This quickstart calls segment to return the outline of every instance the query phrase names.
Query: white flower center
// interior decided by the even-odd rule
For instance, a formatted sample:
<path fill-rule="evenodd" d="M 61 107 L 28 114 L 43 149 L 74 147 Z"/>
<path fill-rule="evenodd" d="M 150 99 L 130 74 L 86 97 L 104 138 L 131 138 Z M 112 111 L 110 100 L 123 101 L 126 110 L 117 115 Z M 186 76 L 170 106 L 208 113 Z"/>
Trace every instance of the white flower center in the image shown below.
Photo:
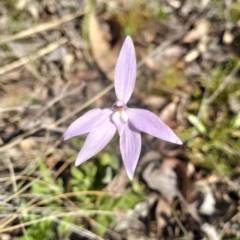
<path fill-rule="evenodd" d="M 120 121 L 124 123 L 126 123 L 128 120 L 128 116 L 126 111 L 124 110 L 127 110 L 127 106 L 122 102 L 120 101 L 116 101 L 113 106 L 114 112 L 112 115 L 112 120 L 117 126 L 119 122 Z"/>
<path fill-rule="evenodd" d="M 122 111 L 120 114 L 120 118 L 122 121 L 122 122 L 126 123 L 128 120 L 128 116 L 126 112 L 127 111 Z"/>

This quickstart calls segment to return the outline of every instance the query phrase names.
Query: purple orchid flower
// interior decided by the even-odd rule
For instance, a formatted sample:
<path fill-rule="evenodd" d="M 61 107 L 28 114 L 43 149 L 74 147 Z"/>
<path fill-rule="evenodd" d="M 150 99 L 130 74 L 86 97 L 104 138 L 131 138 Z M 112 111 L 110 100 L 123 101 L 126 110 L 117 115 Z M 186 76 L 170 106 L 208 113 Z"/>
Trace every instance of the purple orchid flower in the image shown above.
<path fill-rule="evenodd" d="M 129 108 L 126 105 L 132 94 L 135 85 L 136 73 L 136 59 L 134 47 L 131 37 L 128 36 L 125 40 L 121 49 L 117 62 L 115 70 L 115 91 L 118 100 L 115 102 L 111 108 L 96 108 L 89 111 L 72 123 L 68 128 L 64 134 L 64 140 L 87 133 L 89 133 L 83 146 L 77 157 L 75 164 L 77 166 L 89 159 L 103 149 L 111 140 L 117 129 L 120 136 L 120 148 L 123 161 L 127 174 L 130 179 L 133 179 L 134 172 L 140 155 L 141 145 L 141 136 L 140 132 L 144 132 L 160 139 L 178 144 L 182 144 L 181 140 L 174 134 L 172 130 L 153 113 L 145 109 Z"/>

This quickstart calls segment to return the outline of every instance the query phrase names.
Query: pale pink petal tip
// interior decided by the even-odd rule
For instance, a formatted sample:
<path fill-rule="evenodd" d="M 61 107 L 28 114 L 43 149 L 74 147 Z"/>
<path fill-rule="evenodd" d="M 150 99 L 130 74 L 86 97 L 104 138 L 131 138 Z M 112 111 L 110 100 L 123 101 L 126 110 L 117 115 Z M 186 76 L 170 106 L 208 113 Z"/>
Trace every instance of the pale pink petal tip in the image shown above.
<path fill-rule="evenodd" d="M 114 124 L 108 120 L 109 121 L 106 121 L 100 126 L 94 130 L 89 133 L 85 142 L 78 155 L 77 159 L 75 163 L 75 167 L 81 164 L 99 152 L 110 142 L 114 135 L 116 131 L 116 128 Z"/>
<path fill-rule="evenodd" d="M 127 36 L 123 44 L 116 64 L 114 78 L 115 76 L 115 89 L 116 95 L 118 99 L 126 104 L 130 98 L 132 94 L 135 84 L 137 67 L 136 64 L 136 59 L 134 46 L 131 37 Z"/>
<path fill-rule="evenodd" d="M 141 149 L 141 135 L 139 131 L 137 130 L 128 122 L 125 126 L 122 134 L 120 137 L 120 148 L 123 161 L 128 176 L 132 181 L 134 174 L 139 158 Z"/>
<path fill-rule="evenodd" d="M 129 120 L 135 128 L 142 132 L 144 132 L 148 134 L 163 140 L 177 144 L 181 145 L 183 143 L 168 126 L 157 116 L 153 113 L 147 110 L 143 109 L 128 109 Z"/>

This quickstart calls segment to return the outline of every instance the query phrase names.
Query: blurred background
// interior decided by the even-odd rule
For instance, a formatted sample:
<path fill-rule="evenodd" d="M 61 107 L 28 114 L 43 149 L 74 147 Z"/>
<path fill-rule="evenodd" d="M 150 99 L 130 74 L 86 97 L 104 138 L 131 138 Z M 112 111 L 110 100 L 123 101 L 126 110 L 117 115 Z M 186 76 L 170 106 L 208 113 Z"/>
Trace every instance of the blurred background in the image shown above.
<path fill-rule="evenodd" d="M 228 240 L 240 239 L 240 68 L 240 0 L 234 0 L 66 0 L 0 0 L 0 240 L 73 240 L 98 239 L 121 240 L 189 239 Z M 119 138 L 117 134 L 107 147 L 91 159 L 77 168 L 73 165 L 86 136 L 77 137 L 64 142 L 62 135 L 71 122 L 93 107 L 111 107 L 116 100 L 113 85 L 113 72 L 122 42 L 128 34 L 134 41 L 138 64 L 138 75 L 133 95 L 127 106 L 150 109 L 166 122 L 185 144 L 177 146 L 143 134 L 141 155 L 133 182 L 128 179 L 122 163 L 119 147 Z"/>

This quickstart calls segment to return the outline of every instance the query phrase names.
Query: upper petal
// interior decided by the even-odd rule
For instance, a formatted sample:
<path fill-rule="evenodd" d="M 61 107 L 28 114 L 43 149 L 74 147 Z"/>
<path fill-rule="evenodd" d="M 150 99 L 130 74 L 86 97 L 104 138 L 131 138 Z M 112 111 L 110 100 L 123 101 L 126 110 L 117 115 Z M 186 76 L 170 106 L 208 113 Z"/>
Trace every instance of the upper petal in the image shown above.
<path fill-rule="evenodd" d="M 147 110 L 143 109 L 128 109 L 128 113 L 129 119 L 133 126 L 140 131 L 147 133 L 153 136 L 164 140 L 167 141 L 178 144 L 182 144 L 181 140 L 177 137 L 171 129 L 158 117 L 153 113 Z"/>
<path fill-rule="evenodd" d="M 81 135 L 89 132 L 93 130 L 99 126 L 101 124 L 108 119 L 110 119 L 110 115 L 112 114 L 112 110 L 110 109 L 106 109 L 96 108 L 87 112 L 82 116 L 74 121 L 68 128 L 64 134 L 64 140 L 66 140 L 75 136 Z"/>
<path fill-rule="evenodd" d="M 125 124 L 122 134 L 120 137 L 120 148 L 123 161 L 128 176 L 132 181 L 134 174 L 137 164 L 140 155 L 141 147 L 141 135 L 139 131 L 132 126 L 133 125 L 129 122 Z"/>
<path fill-rule="evenodd" d="M 116 131 L 116 128 L 114 124 L 109 120 L 104 122 L 98 127 L 94 130 L 89 133 L 84 144 L 79 153 L 77 159 L 75 163 L 76 166 L 79 165 L 87 160 L 96 154 L 104 148 L 110 141 L 113 137 Z"/>
<path fill-rule="evenodd" d="M 131 37 L 127 36 L 125 40 L 122 47 L 116 64 L 115 71 L 115 89 L 116 95 L 118 99 L 126 104 L 130 98 L 132 94 L 135 85 L 136 75 L 136 59 L 134 46 Z"/>

